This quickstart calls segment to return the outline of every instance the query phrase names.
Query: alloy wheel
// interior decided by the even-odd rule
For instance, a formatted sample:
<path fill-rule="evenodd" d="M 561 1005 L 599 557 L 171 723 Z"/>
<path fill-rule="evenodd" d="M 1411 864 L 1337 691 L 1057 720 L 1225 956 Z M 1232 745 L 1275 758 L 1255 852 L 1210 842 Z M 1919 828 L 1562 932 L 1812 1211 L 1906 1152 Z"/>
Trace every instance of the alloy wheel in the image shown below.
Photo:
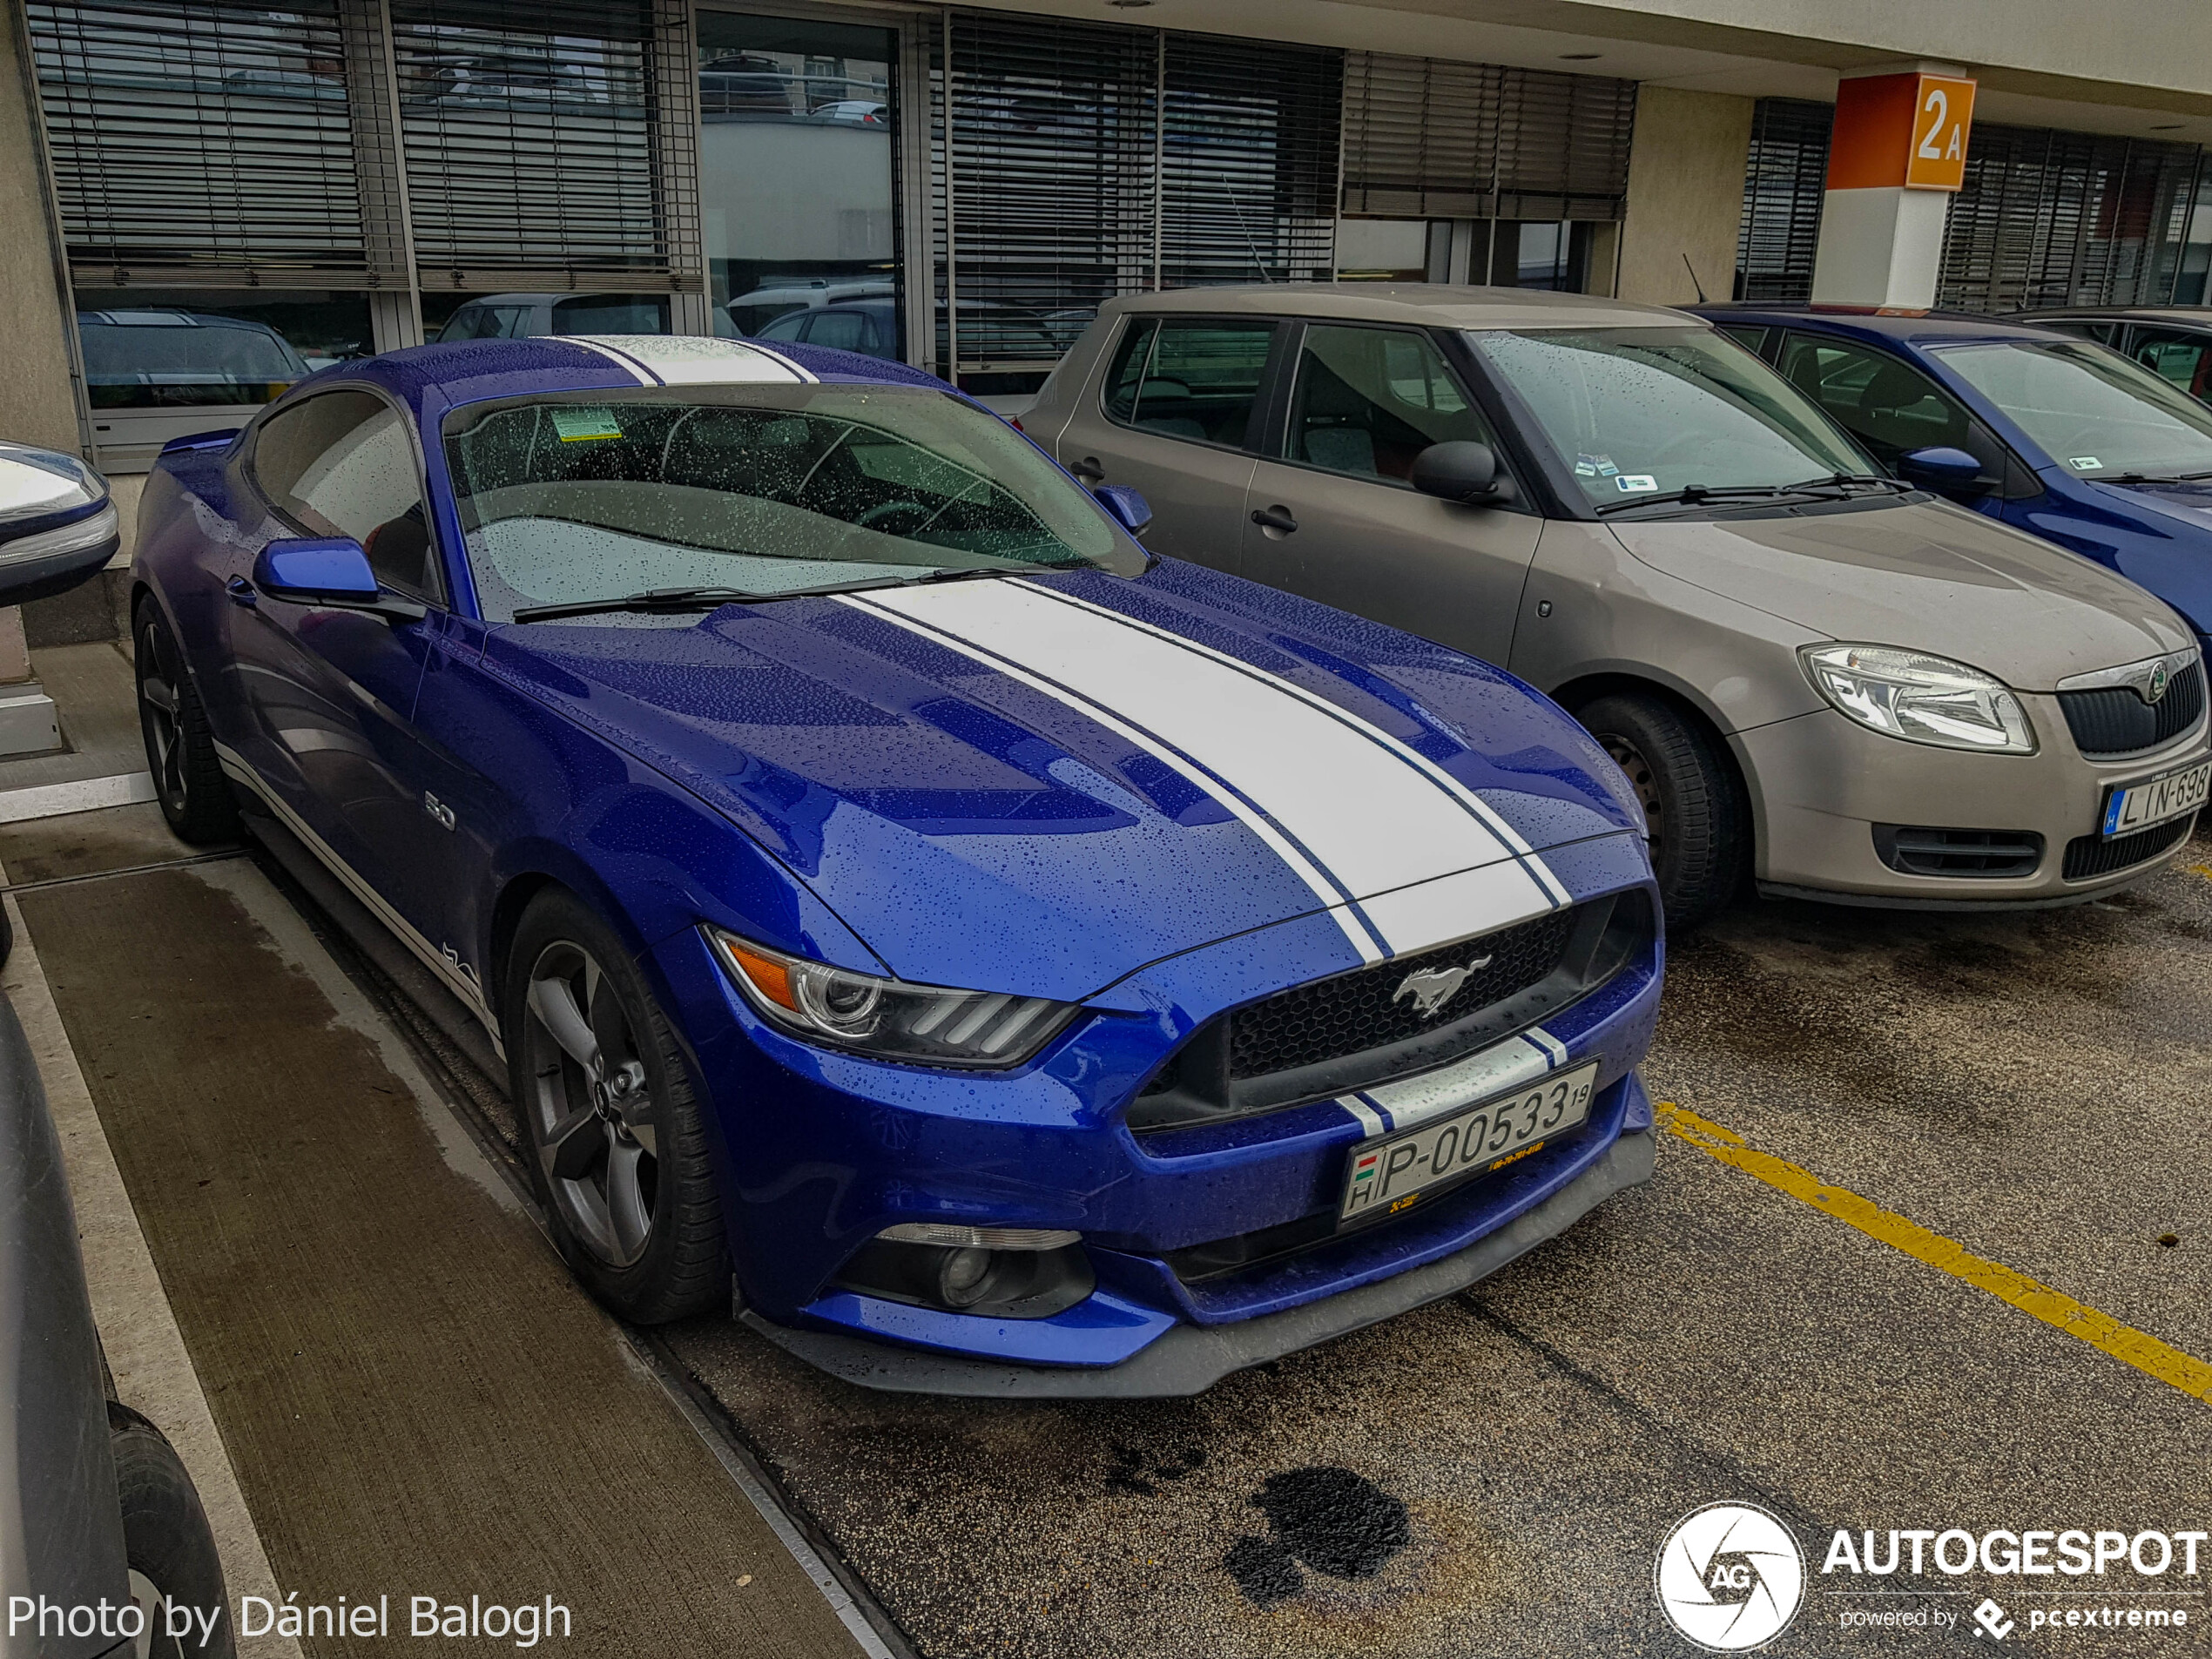
<path fill-rule="evenodd" d="M 614 985 L 590 952 L 570 941 L 556 941 L 542 950 L 529 974 L 523 1036 L 530 1086 L 524 1109 L 532 1114 L 531 1136 L 549 1194 L 570 1232 L 593 1255 L 613 1268 L 630 1267 L 643 1257 L 651 1240 L 658 1197 L 658 1116 L 637 1032 Z"/>
<path fill-rule="evenodd" d="M 186 811 L 188 786 L 185 772 L 179 667 L 175 649 L 158 620 L 149 617 L 141 629 L 136 658 L 139 705 L 150 767 L 162 803 L 173 816 Z"/>

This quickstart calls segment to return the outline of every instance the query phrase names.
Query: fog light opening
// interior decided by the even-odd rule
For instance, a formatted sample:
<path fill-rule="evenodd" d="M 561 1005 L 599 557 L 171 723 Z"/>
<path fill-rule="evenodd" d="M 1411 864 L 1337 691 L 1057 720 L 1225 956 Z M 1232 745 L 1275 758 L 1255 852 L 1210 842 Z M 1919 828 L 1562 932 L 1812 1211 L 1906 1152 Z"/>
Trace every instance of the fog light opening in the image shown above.
<path fill-rule="evenodd" d="M 956 1308 L 968 1308 L 982 1300 L 989 1289 L 995 1254 L 988 1250 L 969 1247 L 945 1251 L 939 1271 L 938 1295 L 946 1305 Z"/>

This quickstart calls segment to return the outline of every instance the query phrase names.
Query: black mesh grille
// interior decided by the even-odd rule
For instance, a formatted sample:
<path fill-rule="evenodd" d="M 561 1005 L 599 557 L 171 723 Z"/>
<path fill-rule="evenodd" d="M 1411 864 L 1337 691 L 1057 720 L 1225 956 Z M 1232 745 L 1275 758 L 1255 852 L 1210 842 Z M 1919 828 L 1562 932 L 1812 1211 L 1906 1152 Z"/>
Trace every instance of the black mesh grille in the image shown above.
<path fill-rule="evenodd" d="M 2065 853 L 2063 874 L 2069 880 L 2084 880 L 2109 873 L 2152 859 L 2169 850 L 2189 833 L 2195 819 L 2193 816 L 2108 840 L 2095 835 L 2079 836 L 2069 842 Z"/>
<path fill-rule="evenodd" d="M 2077 746 L 2086 757 L 2108 758 L 2150 750 L 2171 741 L 2193 727 L 2203 711 L 2205 693 L 2204 670 L 2200 661 L 2173 677 L 2163 698 L 2155 704 L 2147 704 L 2134 690 L 2125 686 L 2060 691 L 2057 696 Z"/>
<path fill-rule="evenodd" d="M 1295 988 L 1232 1015 L 1230 1073 L 1232 1081 L 1258 1077 L 1385 1046 L 1415 1037 L 1445 1019 L 1455 1019 L 1513 995 L 1546 978 L 1559 964 L 1576 919 L 1572 910 L 1558 910 L 1491 934 Z M 1422 1019 L 1412 997 L 1397 995 L 1410 974 L 1465 967 L 1487 958 L 1486 964 L 1472 972 L 1434 1018 Z"/>

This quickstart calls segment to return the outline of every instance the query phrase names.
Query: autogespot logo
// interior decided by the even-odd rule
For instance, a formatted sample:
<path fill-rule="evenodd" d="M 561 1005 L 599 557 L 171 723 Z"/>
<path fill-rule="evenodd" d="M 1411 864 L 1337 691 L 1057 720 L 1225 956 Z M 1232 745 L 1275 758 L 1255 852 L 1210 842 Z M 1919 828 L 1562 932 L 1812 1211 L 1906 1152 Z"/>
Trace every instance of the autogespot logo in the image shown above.
<path fill-rule="evenodd" d="M 1694 1512 L 1676 1525 L 1662 1545 L 1655 1567 L 1656 1596 L 1669 1620 L 1683 1637 L 1710 1652 L 1741 1652 L 1764 1647 L 1790 1627 L 1803 1601 L 1805 1575 L 1804 1559 L 1791 1531 L 1771 1514 L 1754 1506 L 1717 1502 Z"/>

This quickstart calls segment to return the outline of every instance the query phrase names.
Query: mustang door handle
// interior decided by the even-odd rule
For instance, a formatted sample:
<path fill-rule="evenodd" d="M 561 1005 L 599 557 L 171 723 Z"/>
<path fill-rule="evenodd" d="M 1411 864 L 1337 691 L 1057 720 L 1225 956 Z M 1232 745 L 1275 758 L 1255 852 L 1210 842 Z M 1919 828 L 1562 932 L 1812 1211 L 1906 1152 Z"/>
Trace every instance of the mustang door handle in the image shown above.
<path fill-rule="evenodd" d="M 1069 463 L 1068 470 L 1075 476 L 1086 482 L 1093 482 L 1103 480 L 1106 476 L 1105 469 L 1100 464 L 1096 457 L 1086 457 L 1079 461 Z"/>
<path fill-rule="evenodd" d="M 243 577 L 233 576 L 226 583 L 226 593 L 233 602 L 242 606 L 253 607 L 258 602 L 258 593 L 251 582 Z"/>
<path fill-rule="evenodd" d="M 1297 521 L 1288 509 L 1278 505 L 1252 511 L 1250 516 L 1251 523 L 1264 529 L 1287 534 L 1298 529 Z"/>

